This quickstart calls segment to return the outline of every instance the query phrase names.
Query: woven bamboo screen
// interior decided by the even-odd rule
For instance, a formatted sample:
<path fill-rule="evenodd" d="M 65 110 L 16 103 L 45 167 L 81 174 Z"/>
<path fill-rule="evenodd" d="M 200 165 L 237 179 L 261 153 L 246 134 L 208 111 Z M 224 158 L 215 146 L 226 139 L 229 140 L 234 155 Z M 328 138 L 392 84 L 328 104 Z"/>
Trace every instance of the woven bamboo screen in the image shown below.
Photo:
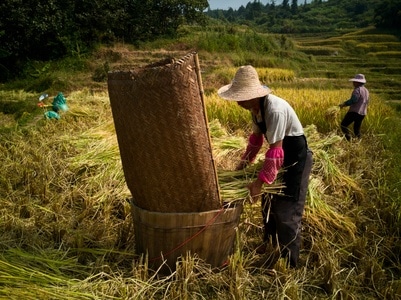
<path fill-rule="evenodd" d="M 197 54 L 191 53 L 180 59 L 167 59 L 145 67 L 127 71 L 117 71 L 108 73 L 108 89 L 125 178 L 133 198 L 133 202 L 140 208 L 161 212 L 200 212 L 216 209 L 221 207 L 217 176 L 214 164 L 205 108 L 202 96 L 202 85 Z"/>

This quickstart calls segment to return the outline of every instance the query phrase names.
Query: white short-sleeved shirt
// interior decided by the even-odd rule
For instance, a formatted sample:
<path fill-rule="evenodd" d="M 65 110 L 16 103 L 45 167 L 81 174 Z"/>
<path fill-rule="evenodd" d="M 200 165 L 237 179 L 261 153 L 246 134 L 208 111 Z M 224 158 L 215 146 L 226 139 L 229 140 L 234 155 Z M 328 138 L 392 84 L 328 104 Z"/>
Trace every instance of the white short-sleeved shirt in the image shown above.
<path fill-rule="evenodd" d="M 286 100 L 274 95 L 270 94 L 265 97 L 264 104 L 265 116 L 265 122 L 267 130 L 265 135 L 267 140 L 270 145 L 278 141 L 283 140 L 285 136 L 300 136 L 304 134 L 303 128 L 301 123 L 298 118 L 294 110 Z M 253 123 L 253 132 L 260 133 L 261 131 L 257 124 Z M 258 122 L 262 122 L 262 115 L 260 111 L 256 117 Z"/>

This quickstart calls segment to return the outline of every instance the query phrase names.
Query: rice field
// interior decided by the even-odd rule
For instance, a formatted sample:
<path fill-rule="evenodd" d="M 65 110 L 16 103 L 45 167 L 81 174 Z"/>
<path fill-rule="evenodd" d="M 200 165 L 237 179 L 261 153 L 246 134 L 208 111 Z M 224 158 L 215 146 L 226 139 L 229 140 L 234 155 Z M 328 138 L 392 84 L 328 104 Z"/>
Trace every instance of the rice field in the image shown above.
<path fill-rule="evenodd" d="M 299 71 L 297 75 L 304 78 L 308 77 L 327 78 L 332 80 L 335 87 L 345 88 L 347 83 L 346 78 L 358 73 L 364 73 L 371 87 L 378 94 L 392 100 L 399 100 L 401 93 L 400 79 L 401 74 L 399 71 L 401 66 L 399 58 L 400 46 L 399 38 L 395 35 L 381 33 L 373 28 L 366 28 L 346 33 L 333 33 L 332 36 L 321 38 L 299 37 L 295 36 L 294 39 L 298 49 L 306 53 L 313 55 L 314 60 L 305 68 Z"/>
<path fill-rule="evenodd" d="M 338 104 L 349 98 L 352 86 L 322 78 L 302 78 L 293 70 L 258 67 L 263 81 L 275 94 L 288 100 L 296 110 L 304 126 L 309 145 L 314 153 L 314 163 L 309 186 L 302 231 L 303 237 L 300 268 L 294 270 L 287 268 L 282 258 L 270 269 L 264 267 L 272 257 L 256 254 L 255 249 L 261 241 L 262 230 L 259 204 L 249 204 L 246 184 L 254 179 L 264 156 L 261 150 L 255 163 L 243 171 L 232 171 L 246 146 L 251 127 L 249 115 L 236 104 L 220 99 L 216 92 L 218 87 L 229 82 L 237 68 L 231 66 L 211 67 L 212 63 L 205 61 L 205 71 L 202 76 L 206 91 L 205 102 L 214 157 L 217 169 L 222 199 L 226 201 L 240 200 L 245 204 L 238 229 L 234 251 L 226 265 L 216 271 L 194 255 L 182 258 L 171 275 L 163 275 L 149 268 L 146 256 L 135 253 L 132 216 L 129 202 L 130 194 L 125 182 L 108 96 L 106 89 L 76 89 L 66 94 L 70 110 L 62 115 L 60 120 L 44 120 L 42 109 L 36 107 L 38 94 L 21 91 L 0 91 L 0 101 L 3 105 L 0 120 L 0 160 L 2 164 L 0 175 L 0 299 L 317 299 L 401 299 L 401 261 L 399 184 L 388 179 L 400 178 L 396 172 L 398 131 L 399 117 L 383 93 L 376 93 L 372 86 L 369 112 L 362 126 L 363 139 L 349 143 L 340 135 L 339 124 L 346 110 L 340 110 Z M 17 117 L 4 111 L 24 103 L 24 112 Z M 278 193 L 282 186 L 278 182 L 265 188 L 268 193 Z"/>
<path fill-rule="evenodd" d="M 324 113 L 349 94 L 349 90 L 325 92 L 320 90 L 273 88 L 275 93 L 289 100 L 299 113 L 315 157 L 305 215 L 302 266 L 299 270 L 288 270 L 280 260 L 273 271 L 258 266 L 262 258 L 253 252 L 262 234 L 258 205 L 246 204 L 239 228 L 236 248 L 228 266 L 216 274 L 195 257 L 180 262 L 175 273 L 166 278 L 147 271 L 146 261 L 134 252 L 130 207 L 126 200 L 130 195 L 125 185 L 107 93 L 91 93 L 85 89 L 68 94 L 69 110 L 58 122 L 35 117 L 29 126 L 17 127 L 8 133 L 2 133 L 2 152 L 1 193 L 2 197 L 1 224 L 0 295 L 5 298 L 44 299 L 141 299 L 146 296 L 155 299 L 212 299 L 260 297 L 276 297 L 293 299 L 314 297 L 329 298 L 339 295 L 347 295 L 355 299 L 375 299 L 376 295 L 399 296 L 400 282 L 393 276 L 400 272 L 399 249 L 392 241 L 397 237 L 390 234 L 384 224 L 391 224 L 391 220 L 384 220 L 378 211 L 388 191 L 383 187 L 385 162 L 372 160 L 371 154 L 379 155 L 381 150 L 376 135 L 379 128 L 373 120 L 375 115 L 390 114 L 391 110 L 378 100 L 371 108 L 371 115 L 362 128 L 367 138 L 358 143 L 347 144 L 338 133 L 338 124 L 342 112 L 331 113 L 331 120 L 327 119 Z M 255 176 L 258 164 L 263 158 L 262 152 L 255 165 L 243 172 L 232 171 L 232 166 L 246 146 L 246 137 L 249 130 L 249 116 L 232 103 L 223 102 L 215 93 L 205 97 L 215 158 L 217 163 L 223 199 L 247 199 L 247 190 L 243 187 Z M 19 99 L 31 99 L 33 95 L 21 93 Z M 277 192 L 281 187 L 272 185 L 270 192 Z"/>

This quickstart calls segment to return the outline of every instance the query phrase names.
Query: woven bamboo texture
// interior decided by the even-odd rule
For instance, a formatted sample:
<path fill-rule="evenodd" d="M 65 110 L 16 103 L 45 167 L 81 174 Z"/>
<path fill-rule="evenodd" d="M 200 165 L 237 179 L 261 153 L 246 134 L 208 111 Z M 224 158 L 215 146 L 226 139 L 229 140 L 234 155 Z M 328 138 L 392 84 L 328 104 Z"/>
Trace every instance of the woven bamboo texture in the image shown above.
<path fill-rule="evenodd" d="M 236 236 L 236 229 L 238 226 L 243 207 L 239 203 L 233 206 L 205 212 L 195 213 L 168 213 L 152 212 L 140 209 L 134 205 L 131 206 L 135 233 L 135 247 L 137 253 L 147 254 L 149 264 L 150 268 L 156 270 L 160 268 L 163 273 L 167 273 L 175 270 L 176 263 L 179 258 L 183 258 L 187 255 L 196 255 L 207 263 L 214 267 L 221 267 L 231 253 L 232 254 Z"/>
<path fill-rule="evenodd" d="M 135 204 L 139 207 L 150 211 L 167 212 L 198 212 L 216 209 L 221 207 L 217 176 L 213 159 L 205 107 L 202 96 L 202 89 L 197 53 L 191 53 L 180 59 L 167 59 L 145 67 L 126 71 L 116 71 L 108 73 L 108 87 L 111 106 L 125 178 Z"/>

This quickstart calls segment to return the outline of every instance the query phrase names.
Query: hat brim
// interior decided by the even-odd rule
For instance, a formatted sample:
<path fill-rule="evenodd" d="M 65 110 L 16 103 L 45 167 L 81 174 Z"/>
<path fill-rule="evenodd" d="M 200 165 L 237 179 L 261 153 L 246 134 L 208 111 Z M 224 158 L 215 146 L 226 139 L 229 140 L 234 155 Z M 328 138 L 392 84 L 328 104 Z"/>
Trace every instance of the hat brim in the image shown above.
<path fill-rule="evenodd" d="M 366 80 L 361 79 L 357 79 L 354 78 L 350 79 L 349 80 L 349 81 L 361 83 L 366 83 Z"/>
<path fill-rule="evenodd" d="M 218 95 L 224 99 L 226 100 L 239 102 L 240 101 L 245 101 L 257 98 L 263 97 L 271 93 L 271 91 L 268 87 L 261 85 L 257 87 L 252 90 L 235 90 L 231 83 L 222 87 L 218 90 Z"/>

